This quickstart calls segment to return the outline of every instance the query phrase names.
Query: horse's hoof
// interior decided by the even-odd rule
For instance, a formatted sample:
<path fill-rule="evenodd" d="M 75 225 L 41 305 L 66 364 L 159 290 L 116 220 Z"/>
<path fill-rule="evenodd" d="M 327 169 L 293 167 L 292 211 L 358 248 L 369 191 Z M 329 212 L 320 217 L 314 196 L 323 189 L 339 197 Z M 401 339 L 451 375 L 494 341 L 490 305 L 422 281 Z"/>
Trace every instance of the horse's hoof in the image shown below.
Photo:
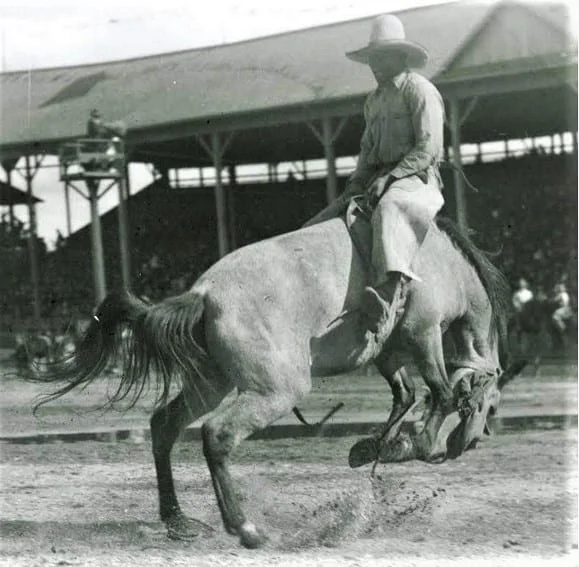
<path fill-rule="evenodd" d="M 418 458 L 418 450 L 413 438 L 403 432 L 399 436 L 380 447 L 379 454 L 379 462 L 383 463 L 402 462 L 412 460 Z"/>
<path fill-rule="evenodd" d="M 214 531 L 212 527 L 200 521 L 190 518 L 183 514 L 179 513 L 172 516 L 167 519 L 164 522 L 167 528 L 167 537 L 174 540 L 188 541 L 196 538 L 203 533 L 212 532 Z"/>
<path fill-rule="evenodd" d="M 359 441 L 352 446 L 349 453 L 348 461 L 350 468 L 357 468 L 372 462 L 378 457 L 378 448 L 376 438 L 368 437 Z"/>
<path fill-rule="evenodd" d="M 260 531 L 252 522 L 245 522 L 239 531 L 241 545 L 248 549 L 257 549 L 263 546 L 267 541 L 267 536 Z"/>

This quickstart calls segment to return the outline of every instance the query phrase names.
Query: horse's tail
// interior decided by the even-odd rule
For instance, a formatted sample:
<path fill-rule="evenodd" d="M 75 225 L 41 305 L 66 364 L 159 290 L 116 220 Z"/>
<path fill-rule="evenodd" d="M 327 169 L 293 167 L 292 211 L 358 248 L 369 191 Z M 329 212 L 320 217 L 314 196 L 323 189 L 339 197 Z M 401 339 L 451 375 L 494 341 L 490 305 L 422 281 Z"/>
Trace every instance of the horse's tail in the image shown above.
<path fill-rule="evenodd" d="M 485 253 L 476 247 L 469 237 L 452 221 L 445 217 L 437 217 L 436 222 L 438 227 L 447 234 L 453 243 L 459 248 L 475 269 L 488 296 L 492 311 L 490 333 L 492 338 L 496 334 L 498 341 L 499 360 L 502 367 L 506 368 L 509 362 L 509 351 L 507 326 L 510 309 L 510 289 L 507 279 L 497 267 L 490 261 Z"/>
<path fill-rule="evenodd" d="M 206 352 L 199 344 L 200 335 L 198 323 L 202 320 L 204 306 L 203 295 L 192 292 L 168 299 L 156 305 L 150 305 L 127 292 L 109 294 L 98 308 L 75 353 L 49 366 L 48 372 L 36 373 L 31 379 L 38 382 L 58 384 L 65 383 L 60 388 L 41 399 L 36 408 L 69 392 L 79 386 L 87 386 L 98 378 L 110 362 L 120 359 L 122 363 L 122 372 L 117 389 L 108 399 L 108 407 L 128 398 L 128 407 L 134 406 L 145 390 L 155 381 L 157 387 L 156 404 L 166 404 L 173 385 L 177 380 L 181 384 L 184 377 L 206 379 L 212 367 Z"/>

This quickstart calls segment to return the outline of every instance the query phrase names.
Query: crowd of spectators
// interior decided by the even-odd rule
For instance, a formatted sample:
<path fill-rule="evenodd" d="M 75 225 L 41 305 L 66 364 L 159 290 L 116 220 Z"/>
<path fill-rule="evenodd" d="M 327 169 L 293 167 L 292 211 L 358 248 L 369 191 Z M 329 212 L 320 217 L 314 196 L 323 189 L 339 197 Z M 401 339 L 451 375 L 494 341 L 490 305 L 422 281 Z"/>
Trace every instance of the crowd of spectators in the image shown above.
<path fill-rule="evenodd" d="M 496 162 L 475 164 L 465 167 L 465 173 L 478 192 L 467 191 L 468 217 L 473 239 L 478 246 L 494 254 L 493 259 L 515 285 L 521 276 L 528 280 L 535 293 L 550 293 L 556 283 L 564 281 L 575 305 L 577 296 L 577 156 L 551 155 L 546 157 L 526 156 Z M 214 197 L 211 189 L 170 189 L 158 182 L 132 197 L 129 206 L 131 233 L 132 275 L 135 293 L 152 301 L 183 292 L 218 258 Z M 229 208 L 236 213 L 230 224 L 236 245 L 240 246 L 297 228 L 325 204 L 325 180 L 319 179 L 272 185 L 237 186 Z M 88 228 L 68 238 L 60 238 L 56 250 L 48 254 L 42 241 L 38 242 L 39 267 L 42 313 L 44 319 L 63 325 L 73 317 L 87 316 L 94 310 L 92 268 L 90 253 L 90 232 Z M 26 229 L 18 220 L 13 226 L 5 216 L 0 224 L 0 263 L 3 267 L 0 282 L 0 305 L 3 329 L 31 319 L 32 294 Z M 115 211 L 102 218 L 108 289 L 113 289 L 120 284 L 119 253 Z M 453 214 L 452 179 L 444 172 L 446 183 L 447 214 Z"/>
<path fill-rule="evenodd" d="M 473 231 L 473 238 L 480 247 L 495 254 L 494 261 L 509 278 L 513 286 L 520 277 L 527 278 L 536 293 L 550 295 L 555 285 L 564 280 L 573 298 L 577 297 L 577 161 L 575 156 L 563 154 L 539 158 L 533 154 L 492 163 L 472 165 L 466 170 L 471 182 L 478 188 L 478 193 L 470 192 L 467 197 L 469 205 L 469 225 Z"/>

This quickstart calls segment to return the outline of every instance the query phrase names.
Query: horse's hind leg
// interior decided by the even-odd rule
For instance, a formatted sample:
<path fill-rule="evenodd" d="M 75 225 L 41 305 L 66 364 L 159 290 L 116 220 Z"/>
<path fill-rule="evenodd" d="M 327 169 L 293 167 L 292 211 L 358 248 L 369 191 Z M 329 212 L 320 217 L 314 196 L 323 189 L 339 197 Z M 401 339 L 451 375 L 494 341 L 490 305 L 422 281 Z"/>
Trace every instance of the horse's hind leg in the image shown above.
<path fill-rule="evenodd" d="M 289 413 L 304 392 L 299 393 L 295 388 L 289 389 L 285 387 L 286 381 L 279 381 L 277 386 L 268 381 L 268 386 L 272 386 L 267 393 L 248 391 L 241 392 L 233 403 L 218 408 L 202 426 L 203 449 L 211 475 L 218 504 L 225 528 L 229 533 L 239 535 L 241 544 L 248 548 L 259 548 L 266 540 L 265 535 L 260 532 L 253 523 L 247 520 L 244 514 L 229 471 L 228 464 L 229 455 L 235 446 L 256 431 L 262 429 L 284 415 Z"/>
<path fill-rule="evenodd" d="M 188 425 L 206 413 L 208 409 L 198 397 L 187 394 L 183 391 L 166 406 L 157 410 L 153 415 L 150 421 L 153 453 L 157 477 L 159 501 L 160 517 L 167 527 L 169 537 L 177 539 L 189 539 L 199 534 L 201 524 L 189 518 L 182 512 L 176 496 L 171 464 L 171 451 L 177 439 Z"/>

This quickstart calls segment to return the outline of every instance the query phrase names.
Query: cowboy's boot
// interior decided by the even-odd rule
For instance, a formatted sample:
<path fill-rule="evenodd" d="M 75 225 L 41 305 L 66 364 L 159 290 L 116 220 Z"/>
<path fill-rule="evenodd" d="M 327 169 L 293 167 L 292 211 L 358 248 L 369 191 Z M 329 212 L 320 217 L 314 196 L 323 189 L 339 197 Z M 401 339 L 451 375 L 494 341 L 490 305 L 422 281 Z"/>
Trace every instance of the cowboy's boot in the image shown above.
<path fill-rule="evenodd" d="M 399 272 L 389 272 L 387 281 L 375 287 L 366 287 L 362 296 L 361 309 L 367 318 L 367 329 L 375 335 L 376 343 L 383 344 L 391 334 L 394 327 L 403 314 L 407 295 L 407 284 L 411 279 Z"/>

